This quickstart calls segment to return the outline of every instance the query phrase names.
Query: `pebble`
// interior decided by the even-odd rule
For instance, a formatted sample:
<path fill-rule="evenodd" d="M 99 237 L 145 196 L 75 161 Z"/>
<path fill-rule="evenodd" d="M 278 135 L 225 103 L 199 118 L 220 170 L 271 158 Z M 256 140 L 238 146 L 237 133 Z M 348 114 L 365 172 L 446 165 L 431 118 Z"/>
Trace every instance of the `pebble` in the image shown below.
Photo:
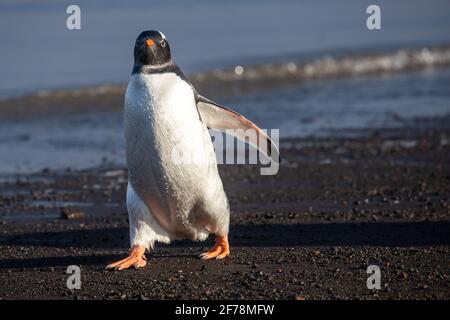
<path fill-rule="evenodd" d="M 87 216 L 86 215 L 83 211 L 71 211 L 70 209 L 66 208 L 62 208 L 60 214 L 62 219 L 71 220 L 78 220 L 83 219 Z"/>

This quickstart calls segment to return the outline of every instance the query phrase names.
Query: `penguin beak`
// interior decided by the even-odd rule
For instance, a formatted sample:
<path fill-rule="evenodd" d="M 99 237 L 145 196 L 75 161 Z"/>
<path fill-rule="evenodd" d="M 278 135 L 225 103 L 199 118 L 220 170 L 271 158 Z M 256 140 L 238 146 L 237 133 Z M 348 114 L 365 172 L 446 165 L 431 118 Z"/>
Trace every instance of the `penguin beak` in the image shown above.
<path fill-rule="evenodd" d="M 155 43 L 152 39 L 147 39 L 145 42 L 147 47 L 150 47 L 156 44 Z"/>

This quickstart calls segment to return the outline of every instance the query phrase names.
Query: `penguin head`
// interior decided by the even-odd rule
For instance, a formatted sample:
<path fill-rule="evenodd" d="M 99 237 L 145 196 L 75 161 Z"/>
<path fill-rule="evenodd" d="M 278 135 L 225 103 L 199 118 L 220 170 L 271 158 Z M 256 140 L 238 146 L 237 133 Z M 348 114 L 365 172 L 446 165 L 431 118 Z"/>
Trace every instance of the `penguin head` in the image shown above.
<path fill-rule="evenodd" d="M 171 56 L 169 45 L 165 37 L 162 33 L 158 31 L 151 30 L 149 31 L 143 31 L 138 37 L 135 44 L 134 53 L 135 64 L 142 65 L 158 66 L 170 62 Z"/>

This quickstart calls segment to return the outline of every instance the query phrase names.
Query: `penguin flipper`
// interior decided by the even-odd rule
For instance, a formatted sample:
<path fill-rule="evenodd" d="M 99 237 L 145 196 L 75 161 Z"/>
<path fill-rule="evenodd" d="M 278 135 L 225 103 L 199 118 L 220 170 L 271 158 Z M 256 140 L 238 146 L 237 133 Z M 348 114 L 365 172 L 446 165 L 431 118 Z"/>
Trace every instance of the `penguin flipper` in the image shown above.
<path fill-rule="evenodd" d="M 255 124 L 237 112 L 222 106 L 198 94 L 196 95 L 196 105 L 202 121 L 208 128 L 218 130 L 234 136 L 243 141 L 248 143 L 273 161 L 280 162 L 280 157 L 279 150 L 277 146 L 264 131 Z M 247 130 L 251 130 L 257 133 L 253 135 L 246 133 Z M 226 130 L 228 129 L 235 129 L 233 130 Z"/>

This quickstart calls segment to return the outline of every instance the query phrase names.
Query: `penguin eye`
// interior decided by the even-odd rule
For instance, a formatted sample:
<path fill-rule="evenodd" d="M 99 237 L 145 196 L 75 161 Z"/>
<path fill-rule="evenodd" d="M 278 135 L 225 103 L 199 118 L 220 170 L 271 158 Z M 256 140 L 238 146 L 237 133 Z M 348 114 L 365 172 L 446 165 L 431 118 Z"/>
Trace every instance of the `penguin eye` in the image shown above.
<path fill-rule="evenodd" d="M 162 48 L 166 47 L 166 41 L 164 38 L 160 43 L 160 44 Z"/>

